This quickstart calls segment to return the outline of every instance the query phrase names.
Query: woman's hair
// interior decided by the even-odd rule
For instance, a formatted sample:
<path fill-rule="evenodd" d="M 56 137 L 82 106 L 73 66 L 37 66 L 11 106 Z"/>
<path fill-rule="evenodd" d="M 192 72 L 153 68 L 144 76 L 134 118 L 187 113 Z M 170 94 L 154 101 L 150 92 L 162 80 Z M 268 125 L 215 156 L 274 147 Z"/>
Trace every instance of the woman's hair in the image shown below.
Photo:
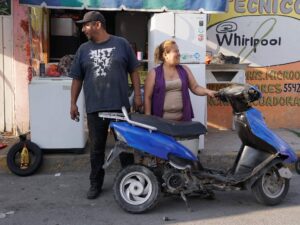
<path fill-rule="evenodd" d="M 173 40 L 167 40 L 163 41 L 160 45 L 156 47 L 154 54 L 154 61 L 156 64 L 160 62 L 164 62 L 164 59 L 163 54 L 165 53 L 169 53 L 171 51 L 172 45 L 176 44 L 177 43 Z"/>

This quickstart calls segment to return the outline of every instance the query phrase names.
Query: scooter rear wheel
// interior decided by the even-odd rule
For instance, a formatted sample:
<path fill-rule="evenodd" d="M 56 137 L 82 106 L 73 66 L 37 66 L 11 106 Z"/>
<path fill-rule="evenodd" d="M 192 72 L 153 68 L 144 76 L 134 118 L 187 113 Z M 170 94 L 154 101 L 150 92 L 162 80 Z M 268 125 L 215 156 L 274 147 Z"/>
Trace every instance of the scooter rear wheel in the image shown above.
<path fill-rule="evenodd" d="M 151 209 L 155 206 L 159 199 L 160 193 L 160 186 L 158 181 L 156 177 L 153 172 L 149 169 L 143 166 L 137 165 L 132 165 L 127 167 L 119 172 L 115 179 L 113 190 L 115 199 L 119 206 L 128 212 L 133 213 L 141 213 Z"/>
<path fill-rule="evenodd" d="M 278 171 L 278 167 L 273 166 L 260 177 L 255 183 L 252 188 L 253 193 L 255 197 L 258 202 L 267 205 L 276 205 L 283 201 L 283 200 L 288 192 L 289 188 L 289 179 L 281 177 Z"/>

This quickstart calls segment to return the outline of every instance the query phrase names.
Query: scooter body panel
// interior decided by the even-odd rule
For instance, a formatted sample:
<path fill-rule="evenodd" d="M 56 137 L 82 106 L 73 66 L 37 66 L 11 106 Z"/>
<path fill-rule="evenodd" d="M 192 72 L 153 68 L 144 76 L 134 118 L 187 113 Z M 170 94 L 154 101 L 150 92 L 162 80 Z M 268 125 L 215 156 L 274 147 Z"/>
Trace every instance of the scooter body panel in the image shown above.
<path fill-rule="evenodd" d="M 173 137 L 163 134 L 159 132 L 155 131 L 150 132 L 149 130 L 139 127 L 133 126 L 125 122 L 111 122 L 110 126 L 116 131 L 120 133 L 126 140 L 127 145 L 138 150 L 145 152 L 165 160 L 168 160 L 168 155 L 172 154 L 180 158 L 183 158 L 189 160 L 194 161 L 198 160 L 196 156 L 188 149 L 184 146 L 177 142 Z"/>
<path fill-rule="evenodd" d="M 293 150 L 288 143 L 287 143 L 275 133 L 267 127 L 267 126 L 260 111 L 254 108 L 251 108 L 245 113 L 249 126 L 252 132 L 252 133 L 272 146 L 282 155 L 288 156 L 285 162 L 289 163 L 293 163 L 297 160 L 297 156 Z"/>
<path fill-rule="evenodd" d="M 239 158 L 238 159 L 238 160 L 234 169 L 234 173 L 235 175 L 242 174 L 251 173 L 256 166 L 257 166 L 269 157 L 271 156 L 271 153 L 263 151 L 253 148 L 249 146 L 243 146 L 242 150 L 241 148 L 241 153 Z"/>

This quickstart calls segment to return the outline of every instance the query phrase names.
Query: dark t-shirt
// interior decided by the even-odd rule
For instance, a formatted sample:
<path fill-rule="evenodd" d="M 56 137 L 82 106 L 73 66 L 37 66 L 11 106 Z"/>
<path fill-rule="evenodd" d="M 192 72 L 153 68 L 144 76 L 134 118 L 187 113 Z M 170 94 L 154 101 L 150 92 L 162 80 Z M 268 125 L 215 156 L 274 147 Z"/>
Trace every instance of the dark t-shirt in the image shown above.
<path fill-rule="evenodd" d="M 130 108 L 128 97 L 128 73 L 132 73 L 139 64 L 133 51 L 127 40 L 123 38 L 111 35 L 107 41 L 100 43 L 96 43 L 89 41 L 81 45 L 77 51 L 70 70 L 69 76 L 75 79 L 83 80 L 83 87 L 85 98 L 86 112 L 89 113 L 100 111 L 107 111 L 120 110 L 123 105 L 127 108 Z"/>

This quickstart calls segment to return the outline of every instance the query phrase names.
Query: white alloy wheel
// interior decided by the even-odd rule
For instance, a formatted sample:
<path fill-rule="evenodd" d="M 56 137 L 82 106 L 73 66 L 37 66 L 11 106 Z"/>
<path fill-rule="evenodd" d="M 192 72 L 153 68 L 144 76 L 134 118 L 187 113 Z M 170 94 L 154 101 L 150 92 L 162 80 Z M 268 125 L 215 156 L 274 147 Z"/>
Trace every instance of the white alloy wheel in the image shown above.
<path fill-rule="evenodd" d="M 130 165 L 121 170 L 117 175 L 115 179 L 113 190 L 115 199 L 118 204 L 122 208 L 126 211 L 132 213 L 141 213 L 151 209 L 156 205 L 159 199 L 161 188 L 158 179 L 151 169 L 141 165 Z"/>
<path fill-rule="evenodd" d="M 132 172 L 128 174 L 121 180 L 120 185 L 120 192 L 123 199 L 128 203 L 134 205 L 139 205 L 144 203 L 150 198 L 152 191 L 152 184 L 149 178 L 146 174 L 139 172 Z"/>
<path fill-rule="evenodd" d="M 281 177 L 278 172 L 273 169 L 263 175 L 262 180 L 262 187 L 265 194 L 270 198 L 277 198 L 283 193 L 285 189 L 285 185 L 286 181 L 285 178 Z"/>

